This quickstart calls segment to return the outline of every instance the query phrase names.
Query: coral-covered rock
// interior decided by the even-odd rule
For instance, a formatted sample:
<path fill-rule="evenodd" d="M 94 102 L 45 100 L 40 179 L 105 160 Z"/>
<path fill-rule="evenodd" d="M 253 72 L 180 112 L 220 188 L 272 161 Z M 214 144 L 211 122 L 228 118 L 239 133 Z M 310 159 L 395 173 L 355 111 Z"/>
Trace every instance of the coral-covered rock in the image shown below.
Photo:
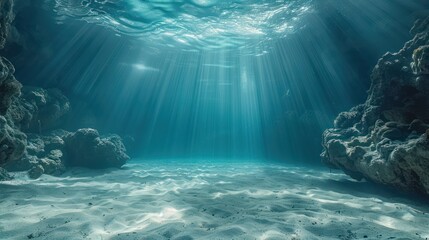
<path fill-rule="evenodd" d="M 365 103 L 339 115 L 335 121 L 334 128 L 325 131 L 323 137 L 323 144 L 324 150 L 321 155 L 324 163 L 342 170 L 354 178 L 359 180 L 363 178 L 379 183 L 410 191 L 429 194 L 429 143 L 428 138 L 429 118 L 429 18 L 417 21 L 411 32 L 415 34 L 414 38 L 405 44 L 404 48 L 397 53 L 387 53 L 380 59 L 375 67 L 371 76 L 371 86 L 369 90 L 369 95 Z"/>
<path fill-rule="evenodd" d="M 95 169 L 115 167 L 118 168 L 125 164 L 129 158 L 126 152 L 125 146 L 124 146 L 120 137 L 115 135 L 113 135 L 106 137 L 101 137 L 95 129 L 86 128 L 88 129 L 80 129 L 76 132 L 69 135 L 64 138 L 65 143 L 66 161 L 66 166 L 74 166 L 91 168 Z"/>

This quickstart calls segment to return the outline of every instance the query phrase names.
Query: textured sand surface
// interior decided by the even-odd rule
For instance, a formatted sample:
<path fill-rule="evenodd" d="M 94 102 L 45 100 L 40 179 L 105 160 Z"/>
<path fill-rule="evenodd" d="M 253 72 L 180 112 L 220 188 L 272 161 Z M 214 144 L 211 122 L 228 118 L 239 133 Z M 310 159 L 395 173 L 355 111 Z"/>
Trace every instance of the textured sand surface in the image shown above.
<path fill-rule="evenodd" d="M 17 174 L 15 180 L 0 183 L 0 239 L 190 239 L 429 239 L 429 203 L 411 198 L 406 198 L 364 182 L 359 183 L 338 172 L 331 173 L 325 169 L 312 169 L 272 164 L 256 163 L 227 164 L 222 163 L 212 164 L 205 162 L 179 164 L 173 161 L 162 163 L 153 161 L 129 164 L 122 170 L 93 171 L 82 169 L 75 169 L 58 178 L 44 175 L 38 180 L 30 180 L 22 173 Z"/>

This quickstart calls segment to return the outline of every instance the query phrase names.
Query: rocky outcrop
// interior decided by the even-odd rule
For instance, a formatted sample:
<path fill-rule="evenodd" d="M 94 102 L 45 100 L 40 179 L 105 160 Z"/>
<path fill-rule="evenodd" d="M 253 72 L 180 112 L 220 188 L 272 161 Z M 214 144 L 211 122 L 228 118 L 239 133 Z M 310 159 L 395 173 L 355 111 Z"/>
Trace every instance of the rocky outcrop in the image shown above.
<path fill-rule="evenodd" d="M 15 127 L 13 122 L 5 116 L 11 106 L 14 98 L 20 94 L 21 84 L 15 79 L 14 74 L 15 70 L 12 64 L 5 57 L 0 57 L 0 166 L 8 162 L 17 160 L 21 158 L 25 152 L 26 140 L 26 136 L 19 129 Z M 10 25 L 13 19 L 13 15 L 12 11 L 13 3 L 11 0 L 5 0 L 0 2 L 0 49 L 3 48 L 9 31 Z"/>
<path fill-rule="evenodd" d="M 0 115 L 5 115 L 11 104 L 14 96 L 20 95 L 21 84 L 17 81 L 13 75 L 15 70 L 12 64 L 4 57 L 0 57 Z"/>
<path fill-rule="evenodd" d="M 58 175 L 62 174 L 68 166 L 76 166 L 94 168 L 120 167 L 129 159 L 121 139 L 115 135 L 101 137 L 95 129 L 81 129 L 74 133 L 61 130 L 52 130 L 61 127 L 62 118 L 70 111 L 70 101 L 58 90 L 33 87 L 23 87 L 14 77 L 15 70 L 11 62 L 0 55 L 0 180 L 8 180 L 12 178 L 6 171 L 27 171 L 30 178 L 38 178 L 43 174 Z M 8 35 L 11 31 L 11 24 L 13 20 L 13 0 L 0 0 L 0 50 L 4 47 Z"/>
<path fill-rule="evenodd" d="M 14 17 L 13 12 L 13 0 L 4 0 L 0 1 L 0 49 L 3 48 L 6 42 L 7 36 L 9 32 L 11 23 L 12 23 Z"/>
<path fill-rule="evenodd" d="M 29 134 L 25 153 L 20 159 L 6 163 L 3 167 L 9 171 L 29 171 L 29 176 L 33 178 L 38 178 L 42 174 L 48 174 L 57 176 L 61 174 L 65 171 L 63 150 L 64 146 L 64 142 L 61 138 L 69 133 L 65 131 L 54 131 L 46 135 Z"/>
<path fill-rule="evenodd" d="M 1 168 L 0 169 L 0 181 L 4 181 L 13 179 L 11 175 L 10 177 L 10 175 L 5 169 Z"/>
<path fill-rule="evenodd" d="M 15 99 L 10 108 L 8 115 L 18 128 L 27 133 L 40 133 L 60 127 L 61 119 L 63 117 L 69 112 L 70 108 L 69 100 L 57 89 L 47 89 L 32 87 L 23 87 L 21 93 L 20 97 Z"/>
<path fill-rule="evenodd" d="M 94 169 L 111 168 L 119 168 L 126 163 L 129 158 L 127 154 L 121 138 L 116 135 L 111 135 L 103 137 L 94 129 L 80 129 L 73 133 L 62 130 L 55 130 L 44 135 L 36 134 L 28 134 L 28 142 L 25 152 L 22 157 L 14 161 L 9 162 L 4 165 L 4 168 L 9 171 L 28 171 L 30 178 L 37 178 L 44 174 L 59 176 L 66 170 L 66 167 L 85 167 Z"/>
<path fill-rule="evenodd" d="M 26 135 L 9 125 L 9 124 L 5 117 L 0 115 L 0 166 L 8 162 L 13 161 L 20 159 L 23 155 L 25 150 L 26 142 Z"/>
<path fill-rule="evenodd" d="M 75 166 L 91 168 L 95 169 L 100 168 L 120 167 L 126 163 L 129 158 L 124 145 L 120 137 L 116 135 L 112 135 L 105 137 L 101 137 L 95 129 L 86 128 L 88 129 L 80 129 L 76 132 L 68 135 L 64 137 L 65 149 L 67 156 L 67 160 L 66 162 L 67 166 Z"/>
<path fill-rule="evenodd" d="M 35 131 L 40 134 L 47 129 L 51 128 L 57 124 L 59 119 L 68 112 L 70 106 L 67 98 L 62 95 L 60 91 L 53 89 L 46 90 L 41 88 L 25 87 L 20 95 L 11 95 L 7 104 L 4 104 L 6 110 L 3 117 L 0 114 L 0 165 L 9 171 L 29 171 L 29 177 L 36 178 L 44 173 L 54 175 L 58 175 L 64 172 L 65 168 L 63 162 L 61 149 L 64 144 L 57 131 L 53 134 L 43 135 L 30 134 Z M 62 141 L 62 145 L 58 142 Z"/>
<path fill-rule="evenodd" d="M 403 190 L 429 194 L 429 17 L 418 21 L 410 32 L 415 35 L 398 53 L 387 53 L 379 60 L 372 73 L 368 99 L 364 104 L 354 107 L 350 111 L 339 114 L 334 123 L 334 128 L 326 130 L 323 135 L 323 146 L 322 161 L 330 166 L 339 168 L 354 178 L 359 180 L 364 178 L 379 183 L 395 187 Z"/>

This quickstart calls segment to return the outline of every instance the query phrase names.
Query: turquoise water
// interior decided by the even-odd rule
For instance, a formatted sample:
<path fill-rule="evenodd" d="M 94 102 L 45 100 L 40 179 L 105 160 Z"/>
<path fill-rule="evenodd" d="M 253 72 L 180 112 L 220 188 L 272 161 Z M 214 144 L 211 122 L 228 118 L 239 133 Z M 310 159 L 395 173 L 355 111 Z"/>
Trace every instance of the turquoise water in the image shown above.
<path fill-rule="evenodd" d="M 0 182 L 0 239 L 181 239 L 306 239 L 429 239 L 429 211 L 427 200 L 415 195 L 402 193 L 365 181 L 355 181 L 342 172 L 321 165 L 322 132 L 331 126 L 339 113 L 365 101 L 371 81 L 370 75 L 379 58 L 387 52 L 397 52 L 410 37 L 409 30 L 417 16 L 428 16 L 429 1 L 417 0 L 116 0 L 15 0 L 15 17 L 6 46 L 0 53 L 12 62 L 16 70 L 15 77 L 25 86 L 59 89 L 64 95 L 49 97 L 46 91 L 32 89 L 28 100 L 10 106 L 18 126 L 30 118 L 21 108 L 40 108 L 30 112 L 49 123 L 55 112 L 60 120 L 49 128 L 38 121 L 38 129 L 13 126 L 6 130 L 27 131 L 27 150 L 22 161 L 10 162 L 30 172 L 12 172 L 14 179 Z M 88 163 L 110 161 L 112 156 L 120 159 L 106 166 L 123 167 L 112 169 L 87 169 L 74 166 L 98 167 Z M 118 138 L 105 136 L 112 133 L 120 135 L 131 158 L 128 162 Z M 50 135 L 49 131 L 60 128 L 72 132 L 82 128 L 97 128 L 101 137 L 93 130 L 80 130 L 77 134 L 58 131 Z M 10 150 L 4 144 L 2 152 Z"/>
<path fill-rule="evenodd" d="M 17 78 L 25 85 L 60 88 L 71 101 L 74 117 L 65 122 L 62 128 L 73 130 L 83 127 L 97 128 L 102 133 L 117 133 L 133 143 L 128 147 L 134 157 L 155 158 L 187 157 L 276 159 L 281 161 L 319 164 L 320 144 L 322 131 L 331 126 L 337 114 L 365 100 L 370 81 L 369 75 L 378 58 L 388 51 L 397 51 L 409 37 L 408 31 L 415 17 L 426 3 L 419 1 L 359 1 L 273 0 L 251 1 L 179 0 L 175 1 L 109 0 L 45 0 L 42 5 L 37 1 L 16 2 L 17 13 L 15 20 L 17 29 L 23 33 L 20 40 L 25 42 L 25 49 L 12 48 L 7 56 L 15 65 Z"/>

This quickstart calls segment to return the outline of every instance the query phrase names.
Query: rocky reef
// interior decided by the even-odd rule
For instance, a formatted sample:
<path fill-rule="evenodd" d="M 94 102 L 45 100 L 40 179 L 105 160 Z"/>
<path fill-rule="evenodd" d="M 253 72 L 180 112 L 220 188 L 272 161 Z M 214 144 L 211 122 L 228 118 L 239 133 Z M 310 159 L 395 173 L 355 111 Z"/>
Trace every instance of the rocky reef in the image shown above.
<path fill-rule="evenodd" d="M 71 107 L 68 99 L 57 89 L 46 89 L 34 87 L 22 86 L 20 82 L 15 79 L 14 75 L 15 69 L 11 62 L 0 56 L 0 180 L 9 180 L 12 176 L 7 172 L 20 171 L 28 171 L 30 178 L 37 178 L 43 174 L 60 175 L 69 167 L 107 168 L 112 167 L 121 167 L 129 158 L 120 137 L 116 135 L 111 135 L 103 137 L 94 129 L 80 129 L 73 133 L 58 129 L 61 125 L 62 119 L 66 117 Z M 13 20 L 13 0 L 1 0 L 0 5 L 0 49 L 4 48 Z"/>
<path fill-rule="evenodd" d="M 415 37 L 406 43 L 398 53 L 386 53 L 378 62 L 371 75 L 371 84 L 366 102 L 353 108 L 347 112 L 340 113 L 334 123 L 334 128 L 326 130 L 323 135 L 323 146 L 322 161 L 332 167 L 338 168 L 357 180 L 365 179 L 406 191 L 429 195 L 429 18 L 417 20 L 410 33 Z"/>

